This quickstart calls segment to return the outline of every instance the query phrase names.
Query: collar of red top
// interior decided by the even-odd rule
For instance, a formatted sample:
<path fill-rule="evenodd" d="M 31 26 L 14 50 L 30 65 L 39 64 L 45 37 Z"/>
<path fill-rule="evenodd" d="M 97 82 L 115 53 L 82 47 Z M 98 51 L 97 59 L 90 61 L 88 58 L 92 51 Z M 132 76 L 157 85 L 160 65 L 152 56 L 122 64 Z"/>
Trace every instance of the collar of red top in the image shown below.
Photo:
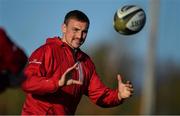
<path fill-rule="evenodd" d="M 62 41 L 60 37 L 56 37 L 52 38 L 48 38 L 46 41 L 46 43 L 55 43 L 63 47 L 65 47 L 69 48 L 69 50 L 73 53 L 77 52 L 76 53 L 77 59 L 79 62 L 81 60 L 83 55 L 82 56 L 82 52 L 79 48 L 75 50 L 71 48 L 68 44 Z"/>

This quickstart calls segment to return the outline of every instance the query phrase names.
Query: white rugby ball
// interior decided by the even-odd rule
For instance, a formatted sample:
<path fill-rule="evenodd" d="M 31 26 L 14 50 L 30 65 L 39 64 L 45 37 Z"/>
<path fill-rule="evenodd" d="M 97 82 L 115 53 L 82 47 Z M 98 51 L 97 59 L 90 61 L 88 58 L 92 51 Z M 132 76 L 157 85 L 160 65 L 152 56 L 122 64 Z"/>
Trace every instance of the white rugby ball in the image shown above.
<path fill-rule="evenodd" d="M 126 5 L 118 9 L 115 13 L 113 23 L 114 29 L 119 33 L 125 35 L 131 35 L 136 33 L 140 31 L 144 26 L 146 21 L 146 17 L 145 13 L 143 9 L 135 5 Z"/>

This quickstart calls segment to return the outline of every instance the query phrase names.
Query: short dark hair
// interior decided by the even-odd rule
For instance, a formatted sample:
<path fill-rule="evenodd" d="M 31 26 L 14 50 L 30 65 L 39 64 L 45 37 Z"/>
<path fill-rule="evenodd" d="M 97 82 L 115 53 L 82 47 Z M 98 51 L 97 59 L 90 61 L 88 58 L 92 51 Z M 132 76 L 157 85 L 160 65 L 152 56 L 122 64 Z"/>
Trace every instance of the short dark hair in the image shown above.
<path fill-rule="evenodd" d="M 70 19 L 75 19 L 79 21 L 86 22 L 88 23 L 88 27 L 90 23 L 89 19 L 86 14 L 81 11 L 77 10 L 73 10 L 69 12 L 65 15 L 64 20 L 64 24 L 68 24 L 68 23 Z"/>

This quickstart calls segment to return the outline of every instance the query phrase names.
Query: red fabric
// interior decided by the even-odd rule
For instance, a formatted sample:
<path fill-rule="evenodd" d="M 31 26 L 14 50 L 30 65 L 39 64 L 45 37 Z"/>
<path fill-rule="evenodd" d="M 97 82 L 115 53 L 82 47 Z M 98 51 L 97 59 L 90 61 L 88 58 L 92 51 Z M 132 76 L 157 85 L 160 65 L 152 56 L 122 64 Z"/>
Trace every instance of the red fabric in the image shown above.
<path fill-rule="evenodd" d="M 38 115 L 39 114 L 43 115 L 48 114 L 74 114 L 78 104 L 83 94 L 87 95 L 93 102 L 100 106 L 105 107 L 110 107 L 118 105 L 122 102 L 118 99 L 117 90 L 112 90 L 107 87 L 100 81 L 99 77 L 96 72 L 94 65 L 88 55 L 87 55 L 79 49 L 77 51 L 75 56 L 72 49 L 66 44 L 61 41 L 60 38 L 54 37 L 56 38 L 49 38 L 46 43 L 39 48 L 33 53 L 29 59 L 29 63 L 26 68 L 24 73 L 26 77 L 26 79 L 22 85 L 23 90 L 27 93 L 26 99 L 22 110 L 22 114 L 34 114 Z M 74 65 L 76 61 L 80 62 L 82 66 L 84 78 L 83 85 L 72 85 L 61 87 L 63 88 L 58 88 L 58 81 L 61 76 L 66 70 L 68 68 Z M 72 75 L 72 79 L 78 79 L 78 71 L 74 71 Z"/>
<path fill-rule="evenodd" d="M 19 73 L 19 71 L 21 71 L 26 63 L 27 59 L 27 57 L 23 50 L 14 44 L 7 35 L 5 31 L 1 27 L 0 29 L 0 68 L 1 72 L 3 70 L 7 70 L 14 74 L 15 75 Z"/>
<path fill-rule="evenodd" d="M 20 74 L 21 73 L 23 69 L 26 64 L 28 58 L 27 57 L 23 50 L 19 47 L 12 41 L 10 39 L 6 33 L 4 29 L 0 28 L 0 92 L 3 92 L 6 88 L 10 86 L 14 86 L 19 85 L 19 84 L 23 78 Z"/>

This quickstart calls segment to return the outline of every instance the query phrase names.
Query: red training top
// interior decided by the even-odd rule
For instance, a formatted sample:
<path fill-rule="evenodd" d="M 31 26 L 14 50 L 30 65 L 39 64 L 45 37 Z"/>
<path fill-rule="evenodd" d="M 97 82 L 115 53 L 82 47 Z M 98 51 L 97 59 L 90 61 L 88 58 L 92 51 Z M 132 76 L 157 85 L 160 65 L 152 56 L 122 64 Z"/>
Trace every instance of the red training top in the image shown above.
<path fill-rule="evenodd" d="M 70 114 L 74 114 L 76 110 L 78 104 L 83 94 L 87 96 L 96 104 L 103 107 L 111 107 L 116 106 L 120 104 L 122 100 L 118 100 L 118 91 L 109 88 L 104 85 L 101 81 L 95 70 L 95 67 L 88 55 L 87 55 L 78 48 L 76 52 L 65 43 L 61 41 L 61 39 L 57 37 L 47 39 L 46 44 L 43 45 L 34 52 L 29 59 L 29 63 L 25 69 L 25 73 L 26 79 L 22 85 L 23 90 L 27 93 L 26 99 L 22 111 L 22 115 L 32 114 L 41 115 L 63 114 L 64 115 Z M 59 88 L 58 85 L 58 81 L 62 74 L 70 67 L 74 65 L 78 61 L 81 68 L 77 72 L 77 70 L 72 73 L 71 78 L 79 80 L 80 77 L 83 82 L 83 85 L 72 85 L 66 86 Z"/>

